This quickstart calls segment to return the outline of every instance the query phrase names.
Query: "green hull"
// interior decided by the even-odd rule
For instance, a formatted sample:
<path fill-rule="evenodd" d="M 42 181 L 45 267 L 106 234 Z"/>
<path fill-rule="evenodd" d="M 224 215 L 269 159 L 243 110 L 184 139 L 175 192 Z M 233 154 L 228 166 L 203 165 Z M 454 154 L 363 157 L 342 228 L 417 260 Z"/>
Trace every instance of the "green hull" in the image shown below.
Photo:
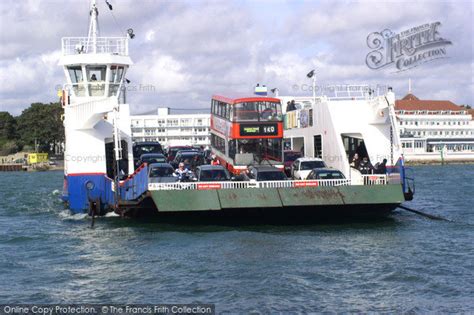
<path fill-rule="evenodd" d="M 124 215 L 135 216 L 150 215 L 169 216 L 214 216 L 218 217 L 231 216 L 257 216 L 270 217 L 275 216 L 291 217 L 300 215 L 304 217 L 313 216 L 346 216 L 385 215 L 389 213 L 405 200 L 402 190 L 401 185 L 388 184 L 390 185 L 358 186 L 314 187 L 294 188 L 280 188 L 201 190 L 162 190 L 150 191 L 139 207 L 133 207 L 126 210 Z"/>

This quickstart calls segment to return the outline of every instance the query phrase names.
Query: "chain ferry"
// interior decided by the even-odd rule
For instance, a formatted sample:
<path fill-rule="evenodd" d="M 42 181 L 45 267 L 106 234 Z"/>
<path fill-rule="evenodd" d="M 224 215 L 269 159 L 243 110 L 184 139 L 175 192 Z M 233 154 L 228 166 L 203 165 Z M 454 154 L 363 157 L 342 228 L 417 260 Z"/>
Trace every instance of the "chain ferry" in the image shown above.
<path fill-rule="evenodd" d="M 203 180 L 183 181 L 151 181 L 151 163 L 134 163 L 134 150 L 131 135 L 130 106 L 127 102 L 124 88 L 127 83 L 125 75 L 133 63 L 129 55 L 128 44 L 135 34 L 129 29 L 126 37 L 101 37 L 98 31 L 98 10 L 96 2 L 91 1 L 88 37 L 62 37 L 62 54 L 59 65 L 63 67 L 67 82 L 60 93 L 64 114 L 65 138 L 65 158 L 63 200 L 73 213 L 87 213 L 93 216 L 114 212 L 122 216 L 135 217 L 150 215 L 161 217 L 227 217 L 292 218 L 299 217 L 385 215 L 413 196 L 413 185 L 406 172 L 399 150 L 399 139 L 395 126 L 395 94 L 389 89 L 377 95 L 369 89 L 361 89 L 356 96 L 350 88 L 347 95 L 307 97 L 253 95 L 237 96 L 214 95 L 210 101 L 211 121 L 211 149 L 219 163 L 231 176 L 225 180 L 207 181 Z M 337 178 L 316 177 L 296 180 L 283 177 L 285 148 L 301 152 L 303 156 L 322 159 L 328 171 L 338 171 L 341 175 Z M 383 173 L 363 172 L 350 166 L 356 153 L 364 155 L 372 161 L 386 161 L 386 168 Z M 271 169 L 279 171 L 276 177 L 260 176 Z M 292 102 L 294 108 L 285 108 L 286 104 Z M 202 173 L 210 167 L 197 170 Z"/>

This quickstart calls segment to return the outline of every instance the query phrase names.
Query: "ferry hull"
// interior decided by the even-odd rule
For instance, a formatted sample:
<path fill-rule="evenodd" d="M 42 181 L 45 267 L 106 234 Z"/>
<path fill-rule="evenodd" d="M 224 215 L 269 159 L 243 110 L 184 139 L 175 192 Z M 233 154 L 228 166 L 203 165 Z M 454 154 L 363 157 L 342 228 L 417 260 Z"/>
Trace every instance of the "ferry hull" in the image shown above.
<path fill-rule="evenodd" d="M 204 190 L 199 191 L 181 190 L 171 190 L 149 191 L 144 199 L 134 206 L 122 207 L 120 214 L 133 217 L 148 216 L 156 216 L 164 218 L 175 218 L 182 217 L 194 218 L 198 217 L 207 218 L 221 218 L 236 217 L 262 219 L 271 221 L 276 220 L 294 220 L 331 217 L 337 218 L 348 217 L 386 216 L 400 204 L 405 201 L 401 185 L 375 185 L 373 186 L 346 186 L 324 187 L 283 188 L 247 189 Z"/>
<path fill-rule="evenodd" d="M 94 205 L 95 214 L 99 215 L 111 210 L 114 204 L 114 193 L 112 190 L 112 180 L 107 177 L 103 174 L 76 174 L 65 176 L 64 181 L 63 194 L 62 198 L 73 214 L 82 213 L 90 213 L 92 210 L 92 205 Z"/>

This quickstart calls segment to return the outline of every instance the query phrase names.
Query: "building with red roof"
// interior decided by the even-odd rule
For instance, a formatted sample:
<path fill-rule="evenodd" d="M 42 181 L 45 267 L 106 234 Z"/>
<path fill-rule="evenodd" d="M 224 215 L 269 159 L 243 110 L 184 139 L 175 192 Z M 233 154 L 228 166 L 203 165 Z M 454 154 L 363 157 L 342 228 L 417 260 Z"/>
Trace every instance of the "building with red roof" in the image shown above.
<path fill-rule="evenodd" d="M 472 155 L 466 159 L 474 159 L 474 123 L 473 118 L 474 114 L 473 110 L 465 108 L 447 100 L 421 100 L 410 92 L 405 97 L 395 102 L 395 111 L 397 118 L 402 148 L 406 156 L 409 156 L 416 160 L 416 155 L 434 154 L 439 155 L 442 151 L 446 156 L 466 153 Z"/>

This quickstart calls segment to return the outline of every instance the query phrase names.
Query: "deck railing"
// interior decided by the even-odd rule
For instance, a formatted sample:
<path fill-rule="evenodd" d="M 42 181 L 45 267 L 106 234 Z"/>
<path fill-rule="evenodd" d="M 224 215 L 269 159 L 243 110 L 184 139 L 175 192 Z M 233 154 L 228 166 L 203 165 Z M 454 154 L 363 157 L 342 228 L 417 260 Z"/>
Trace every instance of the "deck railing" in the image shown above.
<path fill-rule="evenodd" d="M 386 175 L 363 175 L 363 182 L 359 184 L 353 182 L 349 179 L 338 179 L 316 180 L 298 180 L 276 181 L 248 181 L 204 182 L 186 182 L 164 183 L 149 183 L 147 188 L 151 191 L 156 190 L 183 190 L 187 189 L 192 190 L 228 189 L 241 189 L 264 188 L 290 188 L 313 187 L 347 186 L 352 185 L 383 185 L 387 184 Z"/>
<path fill-rule="evenodd" d="M 99 54 L 112 54 L 119 55 L 128 56 L 128 38 L 124 37 L 97 37 L 95 43 L 91 40 L 86 37 L 63 37 L 62 40 L 62 53 L 64 56 L 69 55 L 98 53 Z"/>

